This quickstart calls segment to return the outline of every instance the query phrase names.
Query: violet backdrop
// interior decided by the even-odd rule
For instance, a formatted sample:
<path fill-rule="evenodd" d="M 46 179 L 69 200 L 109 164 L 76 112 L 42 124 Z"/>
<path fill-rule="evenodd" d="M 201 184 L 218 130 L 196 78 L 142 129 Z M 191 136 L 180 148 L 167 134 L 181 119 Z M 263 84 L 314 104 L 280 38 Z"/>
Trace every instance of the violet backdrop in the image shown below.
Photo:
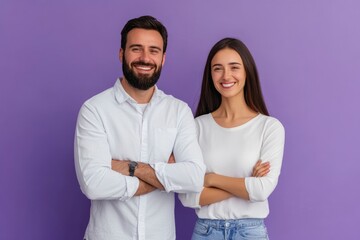
<path fill-rule="evenodd" d="M 358 220 L 360 215 L 358 177 L 360 166 L 359 155 L 360 115 L 359 111 L 360 67 L 360 2 L 353 0 L 260 0 L 256 1 L 234 0 L 217 1 L 213 0 L 152 1 L 146 0 L 129 1 L 109 0 L 97 1 L 74 0 L 50 1 L 0 0 L 0 182 L 0 239 L 8 240 L 17 239 L 82 239 L 89 216 L 89 201 L 81 192 L 75 176 L 73 160 L 73 140 L 76 117 L 81 104 L 90 97 L 112 86 L 121 72 L 118 56 L 121 29 L 128 19 L 147 14 L 155 16 L 165 24 L 169 32 L 169 42 L 166 62 L 158 86 L 166 92 L 184 100 L 194 109 L 199 95 L 202 73 L 208 51 L 215 42 L 228 36 L 240 38 L 247 44 L 257 62 L 266 101 L 271 114 L 282 121 L 286 129 L 286 145 L 282 172 L 278 186 L 270 198 L 270 215 L 266 221 L 271 239 L 278 240 L 331 239 L 358 239 Z M 183 208 L 177 199 L 177 239 L 189 239 L 196 217 L 193 210 Z"/>

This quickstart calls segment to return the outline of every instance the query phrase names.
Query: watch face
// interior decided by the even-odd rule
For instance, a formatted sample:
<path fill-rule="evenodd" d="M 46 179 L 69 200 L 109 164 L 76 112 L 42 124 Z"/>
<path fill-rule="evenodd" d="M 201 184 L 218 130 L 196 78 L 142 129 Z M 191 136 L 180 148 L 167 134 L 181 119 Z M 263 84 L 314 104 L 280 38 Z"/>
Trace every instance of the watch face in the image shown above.
<path fill-rule="evenodd" d="M 136 162 L 132 162 L 134 161 L 130 162 L 130 166 L 134 168 L 139 164 Z"/>

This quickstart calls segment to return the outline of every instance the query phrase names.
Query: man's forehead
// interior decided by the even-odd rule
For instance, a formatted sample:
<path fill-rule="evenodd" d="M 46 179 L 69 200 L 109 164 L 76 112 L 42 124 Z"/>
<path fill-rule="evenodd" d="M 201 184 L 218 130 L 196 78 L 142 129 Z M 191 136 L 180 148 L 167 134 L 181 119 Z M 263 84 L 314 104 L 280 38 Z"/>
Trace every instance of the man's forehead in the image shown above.
<path fill-rule="evenodd" d="M 163 41 L 162 37 L 158 31 L 154 30 L 151 30 L 136 28 L 129 31 L 129 32 L 127 36 L 127 46 L 130 47 L 128 46 L 136 45 L 146 47 L 154 47 L 162 49 L 163 47 Z"/>

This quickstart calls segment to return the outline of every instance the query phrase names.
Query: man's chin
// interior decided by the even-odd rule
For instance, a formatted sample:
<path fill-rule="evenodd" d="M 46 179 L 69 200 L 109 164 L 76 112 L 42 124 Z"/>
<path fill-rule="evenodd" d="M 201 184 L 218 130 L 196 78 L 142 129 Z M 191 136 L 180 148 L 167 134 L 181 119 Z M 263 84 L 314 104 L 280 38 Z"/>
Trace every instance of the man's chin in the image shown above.
<path fill-rule="evenodd" d="M 152 74 L 137 74 L 136 77 L 140 79 L 149 78 L 150 78 L 154 75 Z"/>
<path fill-rule="evenodd" d="M 151 73 L 142 73 L 134 72 L 134 74 L 137 78 L 141 79 L 145 78 L 149 78 L 153 77 L 154 73 L 154 71 L 151 71 Z"/>

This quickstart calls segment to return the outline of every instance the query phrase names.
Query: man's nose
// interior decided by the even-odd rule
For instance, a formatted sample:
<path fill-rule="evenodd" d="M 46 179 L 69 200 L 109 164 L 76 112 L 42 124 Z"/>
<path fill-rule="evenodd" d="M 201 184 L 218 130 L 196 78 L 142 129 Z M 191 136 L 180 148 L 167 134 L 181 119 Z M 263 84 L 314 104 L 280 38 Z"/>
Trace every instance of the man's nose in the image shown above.
<path fill-rule="evenodd" d="M 150 61 L 149 54 L 149 52 L 145 50 L 143 51 L 142 52 L 140 58 L 142 61 L 146 62 L 146 63 Z"/>

